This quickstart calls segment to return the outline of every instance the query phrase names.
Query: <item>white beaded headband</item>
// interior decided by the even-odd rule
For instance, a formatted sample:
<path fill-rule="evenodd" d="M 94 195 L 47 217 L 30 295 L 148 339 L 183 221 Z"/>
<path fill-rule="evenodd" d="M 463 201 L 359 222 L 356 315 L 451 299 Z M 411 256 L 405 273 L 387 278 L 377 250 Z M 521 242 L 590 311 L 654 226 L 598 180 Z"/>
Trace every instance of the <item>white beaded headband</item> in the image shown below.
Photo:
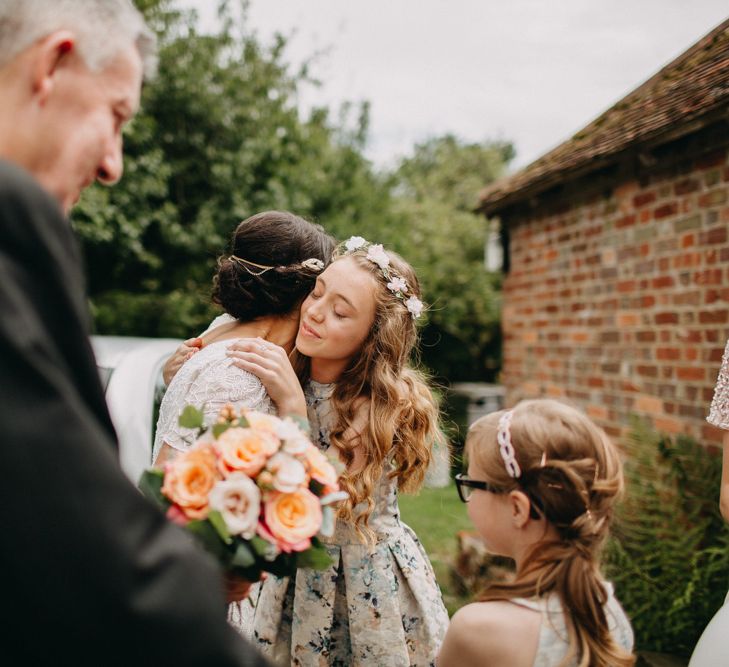
<path fill-rule="evenodd" d="M 507 410 L 500 418 L 498 423 L 497 438 L 500 453 L 505 465 L 506 470 L 510 477 L 517 479 L 521 476 L 521 469 L 515 457 L 515 451 L 511 440 L 510 427 L 513 414 L 513 410 Z"/>

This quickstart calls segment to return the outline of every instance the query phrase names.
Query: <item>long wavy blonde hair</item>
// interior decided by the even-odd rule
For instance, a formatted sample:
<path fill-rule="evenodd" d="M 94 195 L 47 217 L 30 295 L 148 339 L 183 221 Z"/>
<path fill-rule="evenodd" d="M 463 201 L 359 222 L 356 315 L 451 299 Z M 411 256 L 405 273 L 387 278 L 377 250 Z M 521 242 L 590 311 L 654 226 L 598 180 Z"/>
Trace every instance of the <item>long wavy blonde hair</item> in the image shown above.
<path fill-rule="evenodd" d="M 497 442 L 498 423 L 503 411 L 490 414 L 477 421 L 470 429 L 466 442 L 466 455 L 482 479 L 505 492 L 517 489 L 526 493 L 532 503 L 558 531 L 558 540 L 543 539 L 533 546 L 517 572 L 514 582 L 490 584 L 480 599 L 486 601 L 537 597 L 553 592 L 559 596 L 566 617 L 570 647 L 569 653 L 562 664 L 567 666 L 576 656 L 579 667 L 627 667 L 634 664 L 635 658 L 616 643 L 610 632 L 604 609 L 608 596 L 599 569 L 601 551 L 609 532 L 615 505 L 624 488 L 622 465 L 617 449 L 605 433 L 580 411 L 568 405 L 547 398 L 520 402 L 514 409 L 510 429 L 511 439 L 522 474 L 517 481 L 507 473 Z"/>
<path fill-rule="evenodd" d="M 418 339 L 415 321 L 401 299 L 396 298 L 386 285 L 387 281 L 378 265 L 366 258 L 366 250 L 345 253 L 361 268 L 373 276 L 375 288 L 375 318 L 369 334 L 360 349 L 336 383 L 332 398 L 336 419 L 330 435 L 331 444 L 337 447 L 348 467 L 353 461 L 355 447 L 364 450 L 364 467 L 353 472 L 344 471 L 339 483 L 350 498 L 339 506 L 338 518 L 352 523 L 361 539 L 370 543 L 375 537 L 368 523 L 374 507 L 374 491 L 385 470 L 390 478 L 396 478 L 399 491 L 415 492 L 420 489 L 433 456 L 435 442 L 444 442 L 439 419 L 439 410 L 424 373 L 410 365 Z M 420 295 L 420 285 L 414 270 L 398 254 L 387 251 L 391 267 L 408 282 L 408 294 Z M 354 438 L 349 437 L 358 408 L 364 398 L 369 402 L 368 426 Z M 309 379 L 308 359 L 299 355 L 294 364 L 302 381 Z M 335 253 L 334 262 L 345 254 L 341 248 Z"/>

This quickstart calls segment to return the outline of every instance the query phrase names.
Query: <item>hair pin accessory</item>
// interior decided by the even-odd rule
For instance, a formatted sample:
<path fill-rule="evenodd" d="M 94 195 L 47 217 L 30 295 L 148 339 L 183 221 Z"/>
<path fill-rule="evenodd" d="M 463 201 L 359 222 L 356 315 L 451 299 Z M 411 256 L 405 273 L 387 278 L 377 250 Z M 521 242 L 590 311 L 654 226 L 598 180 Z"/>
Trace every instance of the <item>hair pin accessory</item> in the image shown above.
<path fill-rule="evenodd" d="M 230 255 L 229 259 L 234 261 L 240 265 L 245 271 L 254 276 L 259 276 L 275 268 L 274 266 L 262 265 L 239 257 L 235 255 Z M 259 269 L 259 271 L 253 271 L 248 267 L 253 267 Z"/>

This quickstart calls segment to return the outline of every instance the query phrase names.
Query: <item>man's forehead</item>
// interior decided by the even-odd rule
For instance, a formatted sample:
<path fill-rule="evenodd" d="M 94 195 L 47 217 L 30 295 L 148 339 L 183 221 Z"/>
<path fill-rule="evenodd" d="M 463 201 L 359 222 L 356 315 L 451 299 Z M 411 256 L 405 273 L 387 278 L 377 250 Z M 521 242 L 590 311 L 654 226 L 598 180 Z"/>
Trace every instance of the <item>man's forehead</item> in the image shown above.
<path fill-rule="evenodd" d="M 98 74 L 108 89 L 113 101 L 116 106 L 123 107 L 129 115 L 133 115 L 138 109 L 140 100 L 143 77 L 143 65 L 141 57 L 138 51 L 134 46 L 119 52 Z"/>

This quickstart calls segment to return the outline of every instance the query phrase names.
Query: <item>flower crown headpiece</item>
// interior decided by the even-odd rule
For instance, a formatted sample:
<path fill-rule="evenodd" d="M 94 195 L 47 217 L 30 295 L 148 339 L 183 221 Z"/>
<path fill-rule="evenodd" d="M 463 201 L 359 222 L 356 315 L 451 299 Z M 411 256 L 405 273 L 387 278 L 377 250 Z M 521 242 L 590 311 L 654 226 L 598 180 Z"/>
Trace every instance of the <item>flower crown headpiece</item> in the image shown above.
<path fill-rule="evenodd" d="M 390 267 L 390 260 L 386 252 L 381 244 L 372 244 L 362 237 L 358 236 L 351 236 L 344 244 L 346 250 L 345 255 L 350 255 L 357 251 L 366 251 L 366 258 L 379 267 L 383 276 L 387 281 L 387 288 L 397 299 L 401 300 L 414 319 L 419 318 L 424 309 L 424 303 L 414 294 L 409 293 L 410 288 L 407 284 L 407 280 Z"/>

